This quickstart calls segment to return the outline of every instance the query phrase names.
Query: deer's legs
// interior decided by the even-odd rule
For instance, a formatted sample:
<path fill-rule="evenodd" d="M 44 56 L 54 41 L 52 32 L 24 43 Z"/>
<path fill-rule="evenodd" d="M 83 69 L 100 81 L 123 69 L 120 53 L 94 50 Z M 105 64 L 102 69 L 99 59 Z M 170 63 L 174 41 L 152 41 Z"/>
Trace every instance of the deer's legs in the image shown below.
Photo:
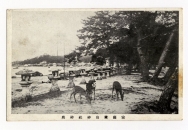
<path fill-rule="evenodd" d="M 82 98 L 80 93 L 80 100 L 81 102 L 81 98 Z"/>
<path fill-rule="evenodd" d="M 88 99 L 90 104 L 91 104 L 91 99 Z"/>
<path fill-rule="evenodd" d="M 91 99 L 90 95 L 86 95 L 87 102 L 88 101 L 91 105 Z"/>
<path fill-rule="evenodd" d="M 74 93 L 73 91 L 70 95 L 70 99 L 71 101 L 71 97 Z"/>
<path fill-rule="evenodd" d="M 94 89 L 94 101 L 95 99 L 95 87 Z"/>
<path fill-rule="evenodd" d="M 113 99 L 113 94 L 114 88 L 112 90 L 112 97 Z"/>
<path fill-rule="evenodd" d="M 93 91 L 90 95 L 91 100 L 93 100 L 93 96 L 92 98 L 93 93 Z"/>
<path fill-rule="evenodd" d="M 117 100 L 119 99 L 119 94 L 116 90 Z"/>
<path fill-rule="evenodd" d="M 75 92 L 74 94 L 74 98 L 76 103 L 77 103 L 76 100 L 75 96 L 76 94 Z"/>

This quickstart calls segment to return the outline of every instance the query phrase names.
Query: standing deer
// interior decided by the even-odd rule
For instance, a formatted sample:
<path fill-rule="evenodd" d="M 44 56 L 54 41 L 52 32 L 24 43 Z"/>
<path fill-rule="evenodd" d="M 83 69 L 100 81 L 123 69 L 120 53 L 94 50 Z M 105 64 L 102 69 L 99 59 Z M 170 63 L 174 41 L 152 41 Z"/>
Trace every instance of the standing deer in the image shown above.
<path fill-rule="evenodd" d="M 95 93 L 96 85 L 96 81 L 94 80 L 89 80 L 87 84 L 86 82 L 86 90 L 87 94 L 91 97 L 92 100 L 92 93 L 94 93 L 94 101 L 95 99 Z"/>
<path fill-rule="evenodd" d="M 78 86 L 74 86 L 72 90 L 72 92 L 70 96 L 70 100 L 71 100 L 71 96 L 74 95 L 74 99 L 77 104 L 75 96 L 77 93 L 80 95 L 80 102 L 81 100 L 81 95 L 84 95 L 89 103 L 91 103 L 91 99 L 87 93 L 82 87 Z"/>
<path fill-rule="evenodd" d="M 121 96 L 121 100 L 123 101 L 124 97 L 124 91 L 122 90 L 122 86 L 121 85 L 118 81 L 114 81 L 113 83 L 112 94 L 112 99 L 113 97 L 113 93 L 114 89 L 115 89 L 117 97 L 117 101 L 119 97 L 119 92 Z"/>
<path fill-rule="evenodd" d="M 81 100 L 81 95 L 84 95 L 89 102 L 90 104 L 91 102 L 91 100 L 87 93 L 82 87 L 78 86 L 75 85 L 73 79 L 69 79 L 69 83 L 67 88 L 72 88 L 72 91 L 70 95 L 70 101 L 73 94 L 74 96 L 75 103 L 76 101 L 75 95 L 78 94 L 80 95 L 80 102 Z"/>

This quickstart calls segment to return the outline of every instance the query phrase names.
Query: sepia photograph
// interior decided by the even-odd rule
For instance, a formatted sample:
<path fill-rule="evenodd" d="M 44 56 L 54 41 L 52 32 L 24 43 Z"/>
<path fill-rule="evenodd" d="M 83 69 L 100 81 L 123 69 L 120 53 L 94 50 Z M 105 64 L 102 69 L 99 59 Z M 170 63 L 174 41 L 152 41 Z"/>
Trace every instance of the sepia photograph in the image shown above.
<path fill-rule="evenodd" d="M 7 12 L 7 120 L 13 121 L 22 120 L 183 120 L 183 95 L 183 58 L 182 53 L 183 47 L 182 36 L 182 9 L 178 8 L 170 9 L 159 9 L 152 8 L 148 9 L 8 9 Z"/>

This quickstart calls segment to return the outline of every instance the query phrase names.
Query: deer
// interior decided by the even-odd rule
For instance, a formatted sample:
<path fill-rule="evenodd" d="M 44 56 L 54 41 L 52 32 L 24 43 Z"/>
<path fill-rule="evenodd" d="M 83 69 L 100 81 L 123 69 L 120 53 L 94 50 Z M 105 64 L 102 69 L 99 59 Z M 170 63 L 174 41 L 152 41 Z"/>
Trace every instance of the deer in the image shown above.
<path fill-rule="evenodd" d="M 92 92 L 94 95 L 94 101 L 95 99 L 95 93 L 96 85 L 96 81 L 92 79 L 93 80 L 89 80 L 87 84 L 86 82 L 86 90 L 87 94 L 91 97 L 92 100 Z"/>
<path fill-rule="evenodd" d="M 124 96 L 124 91 L 122 90 L 122 86 L 121 85 L 118 81 L 114 81 L 113 83 L 112 94 L 112 99 L 113 97 L 113 91 L 115 90 L 116 91 L 117 99 L 118 101 L 119 97 L 119 93 L 121 95 L 121 99 L 123 102 Z"/>
<path fill-rule="evenodd" d="M 81 100 L 81 95 L 83 95 L 86 97 L 87 101 L 89 101 L 90 104 L 91 102 L 91 100 L 86 91 L 86 89 L 85 91 L 82 87 L 78 86 L 75 85 L 73 79 L 69 79 L 69 82 L 67 88 L 72 88 L 72 91 L 70 95 L 70 101 L 73 94 L 74 95 L 74 99 L 77 104 L 77 102 L 75 96 L 77 94 L 79 94 L 80 96 L 80 102 Z"/>
<path fill-rule="evenodd" d="M 86 89 L 85 91 L 82 87 L 78 86 L 74 86 L 72 90 L 72 93 L 70 95 L 70 101 L 73 94 L 74 95 L 74 99 L 77 104 L 77 102 L 75 96 L 77 94 L 79 94 L 80 96 L 80 102 L 81 100 L 81 95 L 83 95 L 86 97 L 87 101 L 91 104 L 91 99 L 87 92 L 86 93 Z"/>

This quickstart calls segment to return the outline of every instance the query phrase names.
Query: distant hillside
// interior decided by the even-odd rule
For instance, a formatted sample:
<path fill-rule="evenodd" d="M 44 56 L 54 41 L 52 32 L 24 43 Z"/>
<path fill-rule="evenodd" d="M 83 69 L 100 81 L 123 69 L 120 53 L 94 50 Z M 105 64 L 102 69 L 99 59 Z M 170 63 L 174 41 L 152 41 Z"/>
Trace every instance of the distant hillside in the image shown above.
<path fill-rule="evenodd" d="M 16 61 L 11 64 L 13 65 L 17 65 L 20 64 L 18 65 L 31 64 L 39 64 L 41 62 L 46 61 L 48 63 L 63 63 L 64 61 L 64 60 L 63 56 L 53 56 L 47 55 L 43 55 L 41 56 L 29 59 L 27 59 L 23 61 Z M 65 60 L 67 60 L 66 58 Z"/>
<path fill-rule="evenodd" d="M 91 53 L 93 52 L 87 51 L 80 51 L 76 53 L 75 51 L 72 52 L 66 55 L 65 56 L 65 61 L 69 63 L 70 63 L 75 60 L 75 57 L 77 57 L 77 60 L 80 62 L 87 62 L 85 63 L 92 62 L 96 62 L 96 63 L 101 65 L 104 64 L 105 60 L 104 58 L 106 57 L 106 51 L 102 49 L 99 49 L 96 53 L 96 54 Z M 47 63 L 63 63 L 64 61 L 64 57 L 62 56 L 53 56 L 45 54 L 46 55 L 42 55 L 34 58 L 23 60 L 25 61 L 16 61 L 12 62 L 12 64 L 13 66 L 29 64 L 38 64 L 44 61 Z"/>

